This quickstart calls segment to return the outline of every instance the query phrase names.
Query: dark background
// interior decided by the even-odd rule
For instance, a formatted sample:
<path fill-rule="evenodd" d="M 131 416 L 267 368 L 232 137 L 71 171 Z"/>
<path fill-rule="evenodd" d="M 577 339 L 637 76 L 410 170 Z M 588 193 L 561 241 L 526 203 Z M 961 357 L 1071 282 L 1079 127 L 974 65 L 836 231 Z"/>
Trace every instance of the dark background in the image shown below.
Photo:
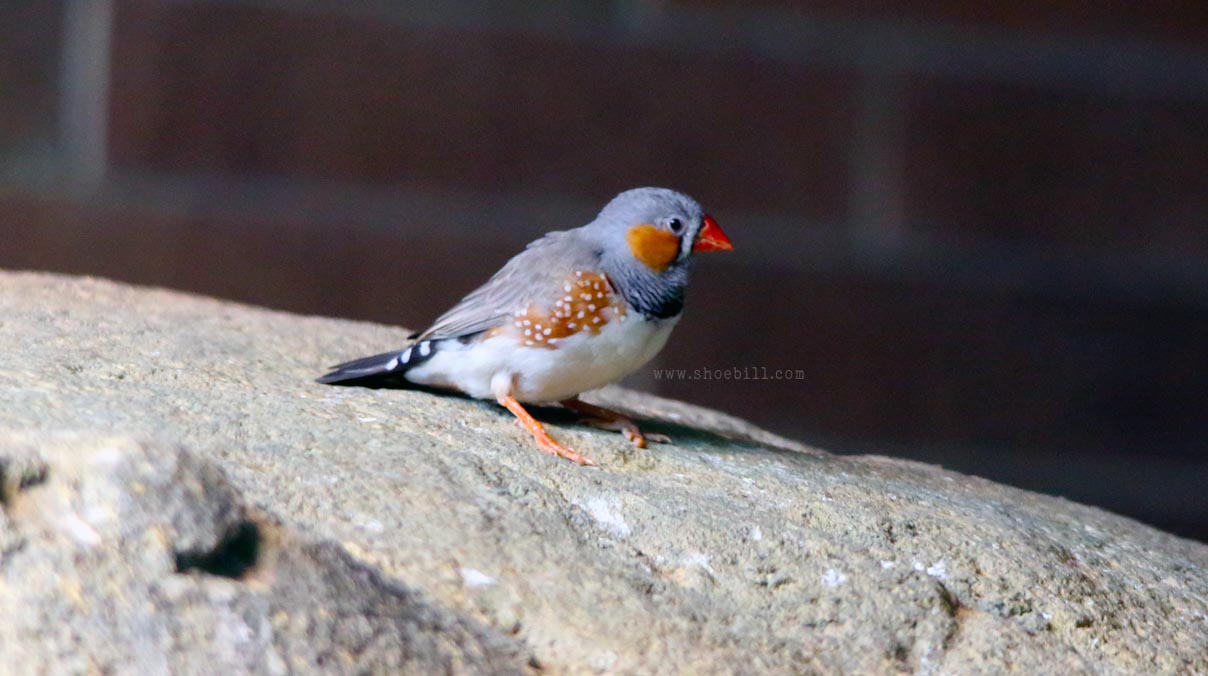
<path fill-rule="evenodd" d="M 699 261 L 685 318 L 658 366 L 689 369 L 758 366 L 803 370 L 801 381 L 665 382 L 640 373 L 634 385 L 748 417 L 772 429 L 841 452 L 877 452 L 919 459 L 1109 508 L 1185 535 L 1208 540 L 1208 13 L 1202 2 L 962 2 L 938 0 L 735 2 L 724 0 L 400 3 L 287 0 L 8 0 L 0 5 L 0 266 L 91 274 L 188 290 L 290 310 L 422 327 L 541 232 L 580 225 L 622 188 L 651 184 L 679 188 L 706 203 L 738 250 Z"/>

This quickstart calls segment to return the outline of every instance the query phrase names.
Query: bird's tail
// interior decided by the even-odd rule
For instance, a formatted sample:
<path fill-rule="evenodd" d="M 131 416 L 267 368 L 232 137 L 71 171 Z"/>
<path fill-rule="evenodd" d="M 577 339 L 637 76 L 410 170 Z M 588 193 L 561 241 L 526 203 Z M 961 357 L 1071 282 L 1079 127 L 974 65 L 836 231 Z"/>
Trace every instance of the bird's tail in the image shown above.
<path fill-rule="evenodd" d="M 331 371 L 317 379 L 318 383 L 346 386 L 359 386 L 377 388 L 396 388 L 414 386 L 406 379 L 406 372 L 428 360 L 435 352 L 435 345 L 433 341 L 421 341 L 404 349 L 356 359 L 331 367 Z"/>

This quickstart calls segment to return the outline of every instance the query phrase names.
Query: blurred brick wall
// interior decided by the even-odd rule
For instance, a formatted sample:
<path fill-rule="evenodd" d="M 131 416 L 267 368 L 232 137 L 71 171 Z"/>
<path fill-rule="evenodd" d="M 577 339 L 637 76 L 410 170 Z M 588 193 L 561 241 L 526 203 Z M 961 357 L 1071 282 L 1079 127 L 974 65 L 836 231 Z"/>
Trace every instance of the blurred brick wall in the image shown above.
<path fill-rule="evenodd" d="M 1013 3 L 1008 6 L 925 0 L 869 3 L 682 0 L 663 2 L 500 3 L 484 18 L 450 6 L 318 2 L 83 0 L 73 3 L 17 2 L 0 9 L 0 266 L 87 273 L 214 294 L 276 307 L 421 327 L 537 234 L 584 223 L 612 193 L 641 183 L 674 186 L 702 199 L 736 241 L 738 251 L 702 261 L 689 296 L 689 312 L 659 365 L 672 368 L 755 366 L 803 370 L 805 381 L 668 382 L 640 376 L 642 387 L 727 410 L 839 450 L 879 450 L 919 458 L 1108 506 L 1186 533 L 1208 538 L 1208 511 L 1199 489 L 1208 475 L 1208 54 L 1208 23 L 1200 3 Z M 93 139 L 87 119 L 56 137 L 63 100 L 86 100 L 107 96 Z M 108 67 L 100 84 L 81 77 L 91 57 Z M 100 176 L 73 163 L 100 147 Z"/>

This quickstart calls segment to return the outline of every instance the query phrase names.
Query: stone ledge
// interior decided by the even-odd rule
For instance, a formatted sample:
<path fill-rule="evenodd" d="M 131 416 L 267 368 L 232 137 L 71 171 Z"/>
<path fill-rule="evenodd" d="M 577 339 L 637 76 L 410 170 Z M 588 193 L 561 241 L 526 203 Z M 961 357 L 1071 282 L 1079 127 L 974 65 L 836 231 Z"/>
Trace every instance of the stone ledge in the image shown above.
<path fill-rule="evenodd" d="M 255 566 L 247 566 L 245 524 L 252 513 L 300 550 L 322 546 L 328 563 L 281 569 L 274 579 L 305 587 L 312 613 L 336 612 L 331 628 L 382 641 L 336 665 L 299 660 L 297 671 L 387 669 L 410 652 L 393 630 L 420 608 L 441 620 L 406 634 L 434 645 L 432 671 L 490 672 L 541 664 L 548 672 L 1025 673 L 1061 668 L 1068 673 L 1190 673 L 1208 671 L 1208 548 L 1098 510 L 927 466 L 883 457 L 840 457 L 817 452 L 704 409 L 616 390 L 599 394 L 644 416 L 675 443 L 639 450 L 550 410 L 554 433 L 603 463 L 587 470 L 539 454 L 506 414 L 491 404 L 415 392 L 327 388 L 311 382 L 331 362 L 400 344 L 407 330 L 267 311 L 163 290 L 133 288 L 93 279 L 1 273 L 0 329 L 9 348 L 0 353 L 0 428 L 21 431 L 3 446 L 5 513 L 0 522 L 0 567 L 25 571 L 0 585 L 0 613 L 25 619 L 0 631 L 60 627 L 53 652 L 18 640 L 0 640 L 3 663 L 18 666 L 34 650 L 48 669 L 66 671 L 123 652 L 150 660 L 211 658 L 214 649 L 244 660 L 246 644 L 268 634 L 218 631 L 236 600 L 264 604 Z M 150 612 L 138 585 L 104 583 L 138 579 L 139 566 L 155 566 L 172 580 L 216 580 L 223 593 L 185 589 L 189 601 Z M 169 648 L 94 622 L 67 596 L 44 592 L 75 580 L 83 602 L 110 603 L 152 635 L 172 637 Z M 124 464 L 161 479 L 135 482 L 87 470 L 116 445 L 120 458 L 159 458 Z M 91 531 L 103 550 L 122 544 L 97 574 L 68 564 L 90 551 Z M 407 603 L 368 599 L 343 604 L 347 589 L 399 589 Z M 91 499 L 102 507 L 54 521 L 52 505 L 84 505 Z M 124 492 L 159 508 L 121 512 Z M 269 673 L 282 665 L 246 657 L 243 670 Z M 154 474 L 157 463 L 192 468 L 182 474 Z M 378 582 L 348 585 L 349 569 Z"/>

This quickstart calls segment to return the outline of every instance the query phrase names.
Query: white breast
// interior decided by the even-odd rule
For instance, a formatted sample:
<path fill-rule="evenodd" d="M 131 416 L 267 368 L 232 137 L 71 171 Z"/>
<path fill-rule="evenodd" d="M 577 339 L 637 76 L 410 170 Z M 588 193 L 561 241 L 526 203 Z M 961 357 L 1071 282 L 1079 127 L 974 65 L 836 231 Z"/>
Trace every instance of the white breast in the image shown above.
<path fill-rule="evenodd" d="M 554 349 L 544 346 L 524 347 L 512 335 L 502 334 L 466 346 L 451 340 L 442 342 L 430 360 L 406 373 L 407 379 L 420 384 L 457 389 L 473 397 L 493 399 L 492 380 L 498 377 L 511 379 L 513 396 L 524 402 L 549 402 L 558 401 L 617 381 L 644 365 L 662 349 L 679 317 L 651 321 L 633 313 L 622 321 L 611 321 L 595 334 L 581 332 L 561 340 Z"/>

